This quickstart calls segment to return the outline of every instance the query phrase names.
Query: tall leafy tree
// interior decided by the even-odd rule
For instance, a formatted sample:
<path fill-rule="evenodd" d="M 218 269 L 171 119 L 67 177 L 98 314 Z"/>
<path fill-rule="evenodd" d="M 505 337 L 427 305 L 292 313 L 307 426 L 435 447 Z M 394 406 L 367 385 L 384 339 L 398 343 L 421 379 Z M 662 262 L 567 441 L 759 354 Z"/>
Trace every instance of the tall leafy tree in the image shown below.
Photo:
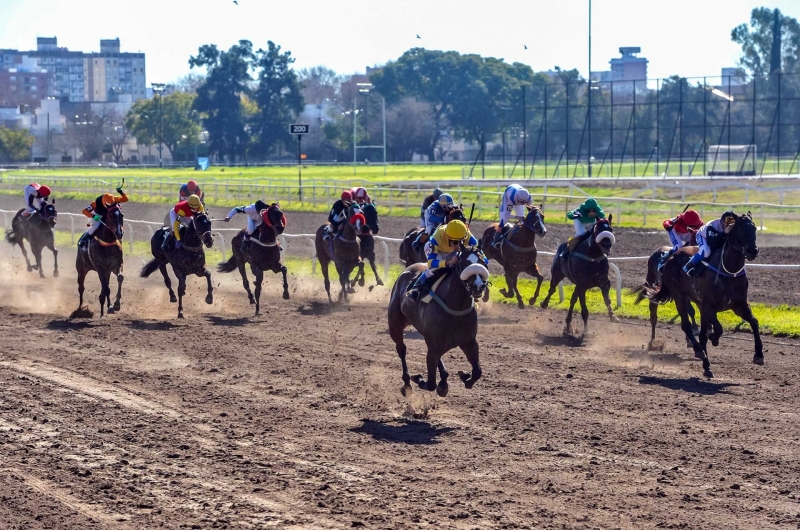
<path fill-rule="evenodd" d="M 742 47 L 742 55 L 739 61 L 740 67 L 753 75 L 766 75 L 780 71 L 784 73 L 800 73 L 800 23 L 794 18 L 784 15 L 777 9 L 772 10 L 766 7 L 759 7 L 752 10 L 749 24 L 742 24 L 733 29 L 731 33 L 731 39 Z"/>
<path fill-rule="evenodd" d="M 294 61 L 289 51 L 282 52 L 281 47 L 268 40 L 267 50 L 259 49 L 255 55 L 254 67 L 257 73 L 258 84 L 253 95 L 258 110 L 251 121 L 251 128 L 253 135 L 250 152 L 259 157 L 265 157 L 280 145 L 285 145 L 290 141 L 289 126 L 293 119 L 303 111 L 304 105 L 301 83 L 291 66 Z"/>
<path fill-rule="evenodd" d="M 242 96 L 251 94 L 251 68 L 255 60 L 252 43 L 246 40 L 241 40 L 227 51 L 221 51 L 214 45 L 204 45 L 200 47 L 197 56 L 192 56 L 189 61 L 190 68 L 201 67 L 206 68 L 207 74 L 205 80 L 197 89 L 197 96 L 192 107 L 203 115 L 203 125 L 209 136 L 209 150 L 221 156 L 227 156 L 231 162 L 235 162 L 237 156 L 245 153 L 249 140 L 244 111 L 242 107 Z"/>
<path fill-rule="evenodd" d="M 31 151 L 35 138 L 27 130 L 15 130 L 0 126 L 0 161 L 16 162 L 29 160 L 31 156 Z"/>
<path fill-rule="evenodd" d="M 198 113 L 192 108 L 196 97 L 193 93 L 176 92 L 167 96 L 137 101 L 129 111 L 125 119 L 125 126 L 135 137 L 138 143 L 151 145 L 159 142 L 159 125 L 163 127 L 162 135 L 163 143 L 173 157 L 177 149 L 191 147 L 198 141 L 200 130 Z"/>

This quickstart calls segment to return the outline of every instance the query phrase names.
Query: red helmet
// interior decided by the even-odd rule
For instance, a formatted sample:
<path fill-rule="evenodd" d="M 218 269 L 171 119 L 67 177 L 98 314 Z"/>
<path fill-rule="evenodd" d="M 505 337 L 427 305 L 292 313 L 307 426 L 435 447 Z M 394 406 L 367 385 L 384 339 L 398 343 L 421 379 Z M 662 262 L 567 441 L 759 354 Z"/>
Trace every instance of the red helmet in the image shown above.
<path fill-rule="evenodd" d="M 356 201 L 366 201 L 368 197 L 368 194 L 365 188 L 361 187 L 360 187 L 355 190 L 354 197 Z"/>
<path fill-rule="evenodd" d="M 343 191 L 341 195 L 341 200 L 345 202 L 352 202 L 353 198 L 352 193 L 349 191 Z"/>
<path fill-rule="evenodd" d="M 192 180 L 188 181 L 187 186 L 188 191 L 192 193 L 196 191 L 198 186 L 196 182 L 197 181 Z"/>
<path fill-rule="evenodd" d="M 42 197 L 49 197 L 51 193 L 51 189 L 48 186 L 44 185 L 40 185 L 38 189 L 38 194 Z"/>
<path fill-rule="evenodd" d="M 680 216 L 685 225 L 690 228 L 697 230 L 704 224 L 699 214 L 694 210 L 689 209 Z"/>

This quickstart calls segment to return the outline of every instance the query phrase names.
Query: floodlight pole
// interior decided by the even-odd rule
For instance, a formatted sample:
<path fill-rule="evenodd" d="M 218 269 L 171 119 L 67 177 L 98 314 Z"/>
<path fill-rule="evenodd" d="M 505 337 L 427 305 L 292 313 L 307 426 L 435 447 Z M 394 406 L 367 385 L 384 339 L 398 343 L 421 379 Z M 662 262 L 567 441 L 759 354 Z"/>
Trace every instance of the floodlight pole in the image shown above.
<path fill-rule="evenodd" d="M 386 126 L 385 103 L 385 99 L 386 98 L 382 97 L 382 110 L 383 132 L 383 147 L 384 169 L 384 176 L 386 175 L 387 167 L 387 159 L 386 152 L 387 154 L 386 145 Z"/>
<path fill-rule="evenodd" d="M 591 28 L 592 24 L 591 20 L 592 14 L 592 0 L 588 0 L 588 6 L 589 10 L 588 17 L 588 69 L 587 92 L 587 111 L 588 133 L 587 156 L 587 165 L 588 177 L 592 177 L 591 152 L 592 154 L 592 128 L 591 111 L 592 107 L 591 86 Z"/>

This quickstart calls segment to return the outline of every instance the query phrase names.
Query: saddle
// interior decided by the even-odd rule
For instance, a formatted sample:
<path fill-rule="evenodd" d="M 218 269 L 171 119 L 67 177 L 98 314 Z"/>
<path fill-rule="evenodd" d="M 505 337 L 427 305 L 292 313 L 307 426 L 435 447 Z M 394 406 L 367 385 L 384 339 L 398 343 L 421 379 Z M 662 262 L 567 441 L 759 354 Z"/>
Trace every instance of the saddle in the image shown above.
<path fill-rule="evenodd" d="M 430 303 L 433 299 L 430 293 L 435 293 L 438 288 L 445 278 L 450 275 L 453 269 L 449 269 L 438 270 L 434 272 L 434 282 L 424 297 L 420 298 L 420 303 Z M 406 287 L 406 294 L 410 291 L 416 283 L 419 278 L 426 271 L 422 270 L 419 274 L 415 275 Z"/>

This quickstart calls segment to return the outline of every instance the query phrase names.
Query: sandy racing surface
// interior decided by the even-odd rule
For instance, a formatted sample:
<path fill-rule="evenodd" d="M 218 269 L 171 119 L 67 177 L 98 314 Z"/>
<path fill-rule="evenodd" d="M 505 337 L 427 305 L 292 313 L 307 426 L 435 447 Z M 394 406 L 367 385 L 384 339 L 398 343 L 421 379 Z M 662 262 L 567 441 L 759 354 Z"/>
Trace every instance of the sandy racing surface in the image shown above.
<path fill-rule="evenodd" d="M 263 317 L 253 318 L 237 276 L 214 273 L 215 305 L 204 305 L 205 281 L 190 278 L 185 321 L 178 321 L 159 277 L 136 278 L 137 258 L 129 259 L 121 313 L 103 319 L 68 320 L 76 304 L 73 251 L 62 249 L 62 277 L 44 282 L 23 270 L 21 256 L 4 247 L 0 258 L 0 519 L 2 528 L 396 528 L 797 528 L 800 523 L 800 430 L 798 402 L 800 348 L 796 342 L 766 337 L 766 366 L 753 366 L 750 335 L 725 335 L 710 357 L 717 378 L 707 383 L 674 326 L 658 330 L 666 345 L 662 352 L 645 352 L 648 331 L 642 322 L 613 324 L 593 314 L 587 344 L 575 348 L 560 337 L 564 313 L 490 304 L 481 307 L 479 337 L 484 376 L 469 392 L 453 377 L 447 399 L 416 390 L 409 401 L 400 395 L 400 366 L 384 320 L 388 288 L 361 289 L 349 307 L 328 308 L 319 282 L 290 277 L 291 301 L 280 300 L 277 276 L 267 275 Z M 416 333 L 407 333 L 411 373 L 424 371 L 424 345 Z M 445 356 L 451 372 L 469 367 L 459 351 Z M 87 298 L 96 312 L 98 283 L 90 276 Z"/>

